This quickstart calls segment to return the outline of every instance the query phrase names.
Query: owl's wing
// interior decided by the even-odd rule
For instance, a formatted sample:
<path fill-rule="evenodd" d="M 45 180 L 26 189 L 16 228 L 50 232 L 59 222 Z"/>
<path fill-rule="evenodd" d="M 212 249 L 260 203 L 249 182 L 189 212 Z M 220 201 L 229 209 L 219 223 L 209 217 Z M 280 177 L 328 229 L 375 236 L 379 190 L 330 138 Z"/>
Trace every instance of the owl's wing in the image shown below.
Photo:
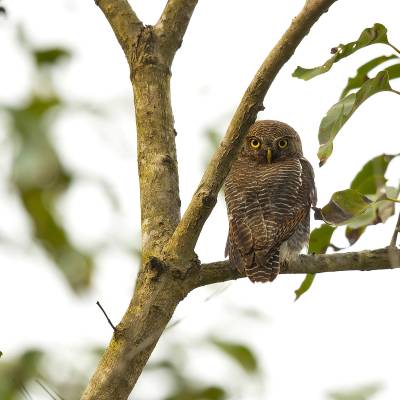
<path fill-rule="evenodd" d="M 237 187 L 230 184 L 226 193 L 230 219 L 229 225 L 228 248 L 231 261 L 238 270 L 244 270 L 252 281 L 262 281 L 273 280 L 279 272 L 279 246 L 292 235 L 301 221 L 308 216 L 310 205 L 316 201 L 316 196 L 312 168 L 306 159 L 294 159 L 265 170 L 257 171 L 252 171 L 252 179 L 248 180 L 248 184 Z"/>
<path fill-rule="evenodd" d="M 264 238 L 262 245 L 271 250 L 278 247 L 294 233 L 301 222 L 308 217 L 311 205 L 316 205 L 317 197 L 314 181 L 314 174 L 311 164 L 304 158 L 291 160 L 283 165 L 279 166 L 271 179 L 264 180 L 264 184 L 270 184 L 270 190 L 267 190 L 269 197 L 262 194 L 266 190 L 261 188 L 260 198 L 266 205 L 262 212 L 266 227 Z"/>

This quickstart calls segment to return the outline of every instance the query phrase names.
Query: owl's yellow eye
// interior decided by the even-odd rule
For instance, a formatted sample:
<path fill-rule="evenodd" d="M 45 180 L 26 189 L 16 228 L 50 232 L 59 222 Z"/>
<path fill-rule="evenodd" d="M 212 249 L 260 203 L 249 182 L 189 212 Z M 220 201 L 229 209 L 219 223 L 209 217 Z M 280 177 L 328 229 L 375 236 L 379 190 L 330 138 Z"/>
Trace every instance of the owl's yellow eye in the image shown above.
<path fill-rule="evenodd" d="M 279 140 L 278 145 L 280 149 L 283 149 L 287 147 L 288 145 L 288 140 L 284 139 L 280 139 L 282 140 Z"/>
<path fill-rule="evenodd" d="M 258 149 L 261 145 L 260 141 L 258 139 L 254 139 L 254 138 L 250 140 L 250 144 L 253 149 Z"/>

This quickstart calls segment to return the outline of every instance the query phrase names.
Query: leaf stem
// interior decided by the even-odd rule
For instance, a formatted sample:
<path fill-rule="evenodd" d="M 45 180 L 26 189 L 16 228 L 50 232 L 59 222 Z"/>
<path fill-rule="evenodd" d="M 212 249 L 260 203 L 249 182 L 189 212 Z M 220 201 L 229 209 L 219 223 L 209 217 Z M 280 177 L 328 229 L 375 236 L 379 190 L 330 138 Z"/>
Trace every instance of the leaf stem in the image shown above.
<path fill-rule="evenodd" d="M 395 199 L 388 197 L 387 196 L 385 200 L 388 200 L 393 202 L 400 203 L 400 199 Z"/>
<path fill-rule="evenodd" d="M 400 50 L 398 49 L 393 45 L 389 43 L 388 44 L 389 46 L 399 54 L 400 54 Z"/>
<path fill-rule="evenodd" d="M 393 233 L 389 247 L 393 247 L 392 248 L 396 247 L 397 237 L 400 231 L 400 212 L 398 218 L 398 219 Z"/>

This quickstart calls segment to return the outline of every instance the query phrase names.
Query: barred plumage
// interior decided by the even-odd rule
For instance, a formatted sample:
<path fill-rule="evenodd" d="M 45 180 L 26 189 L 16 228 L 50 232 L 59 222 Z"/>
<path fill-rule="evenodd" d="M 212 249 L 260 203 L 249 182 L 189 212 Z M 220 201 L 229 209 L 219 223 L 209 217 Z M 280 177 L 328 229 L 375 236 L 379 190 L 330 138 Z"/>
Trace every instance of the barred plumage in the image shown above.
<path fill-rule="evenodd" d="M 226 252 L 235 267 L 246 274 L 252 282 L 261 282 L 272 281 L 279 274 L 280 264 L 297 255 L 308 241 L 309 231 L 309 212 L 311 205 L 316 205 L 316 194 L 313 171 L 309 162 L 303 157 L 300 138 L 293 128 L 280 121 L 257 121 L 249 130 L 242 151 L 233 165 L 225 183 L 225 196 L 228 210 L 229 230 Z"/>

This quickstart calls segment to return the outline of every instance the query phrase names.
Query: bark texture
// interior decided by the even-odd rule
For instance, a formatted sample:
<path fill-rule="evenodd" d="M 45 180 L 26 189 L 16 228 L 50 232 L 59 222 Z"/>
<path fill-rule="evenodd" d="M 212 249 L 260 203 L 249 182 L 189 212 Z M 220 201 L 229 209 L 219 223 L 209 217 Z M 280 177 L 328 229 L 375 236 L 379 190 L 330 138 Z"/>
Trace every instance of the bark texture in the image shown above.
<path fill-rule="evenodd" d="M 194 247 L 203 225 L 215 204 L 219 190 L 240 147 L 248 127 L 253 123 L 262 105 L 264 97 L 276 75 L 314 24 L 335 0 L 309 0 L 262 64 L 248 88 L 230 124 L 226 134 L 208 167 L 188 209 L 181 221 L 174 124 L 170 91 L 171 63 L 180 44 L 198 0 L 169 0 L 156 26 L 145 26 L 131 8 L 127 0 L 96 0 L 111 26 L 129 62 L 135 104 L 140 188 L 142 235 L 142 263 L 132 299 L 81 398 L 85 400 L 120 400 L 128 398 L 150 355 L 171 317 L 178 303 L 194 288 L 204 285 L 239 278 L 239 274 L 226 262 L 201 265 L 194 252 Z M 284 273 L 323 272 L 339 270 L 392 268 L 399 266 L 400 253 L 396 248 L 367 252 L 303 257 L 288 266 Z"/>

